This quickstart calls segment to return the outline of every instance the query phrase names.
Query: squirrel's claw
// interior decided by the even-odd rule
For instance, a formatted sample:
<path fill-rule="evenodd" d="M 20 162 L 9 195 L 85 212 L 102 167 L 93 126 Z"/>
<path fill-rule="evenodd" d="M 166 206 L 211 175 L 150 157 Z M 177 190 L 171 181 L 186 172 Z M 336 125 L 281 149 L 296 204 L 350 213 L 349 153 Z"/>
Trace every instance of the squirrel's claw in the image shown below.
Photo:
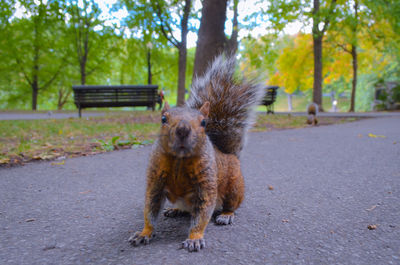
<path fill-rule="evenodd" d="M 128 241 L 128 242 L 132 244 L 130 245 L 137 246 L 141 244 L 147 245 L 154 236 L 154 234 L 153 234 L 150 236 L 142 236 L 140 232 L 137 232 L 129 238 Z"/>
<path fill-rule="evenodd" d="M 215 223 L 218 225 L 228 225 L 233 223 L 234 215 L 232 214 L 222 214 L 218 215 L 215 219 Z"/>
<path fill-rule="evenodd" d="M 181 247 L 182 248 L 186 249 L 190 252 L 196 251 L 194 252 L 200 251 L 200 249 L 205 248 L 205 240 L 201 238 L 202 239 L 188 239 L 182 242 Z"/>

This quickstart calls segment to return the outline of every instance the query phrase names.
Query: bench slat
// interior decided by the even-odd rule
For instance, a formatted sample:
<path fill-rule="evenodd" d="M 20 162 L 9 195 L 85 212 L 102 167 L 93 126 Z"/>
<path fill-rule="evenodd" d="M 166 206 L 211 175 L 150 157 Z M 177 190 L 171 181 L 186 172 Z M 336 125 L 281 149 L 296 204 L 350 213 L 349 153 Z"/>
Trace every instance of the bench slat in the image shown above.
<path fill-rule="evenodd" d="M 145 106 L 154 108 L 155 105 L 158 100 L 158 85 L 127 85 L 113 86 L 99 85 L 101 86 L 93 85 L 81 85 L 79 86 L 73 86 L 75 104 L 79 109 L 79 115 L 82 108 L 97 107 L 111 107 L 134 106 Z"/>

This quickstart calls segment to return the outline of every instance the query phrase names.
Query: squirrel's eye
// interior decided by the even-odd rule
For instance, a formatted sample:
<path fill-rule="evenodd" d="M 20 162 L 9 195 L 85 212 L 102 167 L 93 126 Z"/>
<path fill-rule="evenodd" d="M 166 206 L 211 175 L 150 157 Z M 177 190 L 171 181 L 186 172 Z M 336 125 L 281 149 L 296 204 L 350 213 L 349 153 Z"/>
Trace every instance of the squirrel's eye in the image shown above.
<path fill-rule="evenodd" d="M 167 117 L 163 115 L 161 118 L 162 125 L 163 124 L 167 123 Z"/>
<path fill-rule="evenodd" d="M 206 120 L 204 119 L 202 120 L 200 125 L 203 127 L 207 126 L 206 125 Z"/>

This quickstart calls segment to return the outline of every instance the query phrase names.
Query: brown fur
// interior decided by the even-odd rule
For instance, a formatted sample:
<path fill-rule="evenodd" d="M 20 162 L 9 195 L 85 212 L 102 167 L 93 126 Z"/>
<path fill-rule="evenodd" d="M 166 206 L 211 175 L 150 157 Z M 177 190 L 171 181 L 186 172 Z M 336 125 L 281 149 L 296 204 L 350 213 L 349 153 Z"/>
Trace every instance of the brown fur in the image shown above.
<path fill-rule="evenodd" d="M 152 154 L 147 173 L 147 187 L 144 213 L 145 225 L 141 233 L 136 234 L 129 240 L 133 244 L 148 243 L 153 234 L 156 219 L 166 198 L 172 203 L 182 202 L 186 208 L 181 210 L 189 210 L 192 217 L 192 223 L 188 238 L 182 245 L 186 244 L 189 251 L 198 250 L 204 245 L 204 231 L 214 212 L 222 209 L 218 224 L 225 224 L 224 221 L 228 215 L 227 223 L 231 223 L 234 211 L 240 206 L 244 196 L 244 181 L 241 173 L 239 160 L 236 155 L 222 153 L 212 145 L 205 132 L 205 128 L 200 125 L 202 120 L 208 116 L 208 110 L 193 110 L 178 108 L 168 110 L 168 104 L 162 113 L 168 120 L 167 124 L 162 125 L 160 137 Z M 187 126 L 190 132 L 183 141 L 177 134 L 182 127 Z"/>
<path fill-rule="evenodd" d="M 314 126 L 318 124 L 317 113 L 318 115 L 318 105 L 314 103 L 312 103 L 308 105 L 307 110 L 308 115 L 307 120 L 307 124 L 311 125 L 315 125 Z"/>
<path fill-rule="evenodd" d="M 251 125 L 255 107 L 263 96 L 264 91 L 263 86 L 246 81 L 234 78 L 235 57 L 225 59 L 218 57 L 203 76 L 194 81 L 191 91 L 191 96 L 185 107 L 169 108 L 167 102 L 162 112 L 162 124 L 159 138 L 154 146 L 147 171 L 147 184 L 144 214 L 144 227 L 142 231 L 133 235 L 129 240 L 133 245 L 147 244 L 154 235 L 154 225 L 166 199 L 175 204 L 175 208 L 166 210 L 165 216 L 170 217 L 178 216 L 185 212 L 191 213 L 191 223 L 188 238 L 182 243 L 182 247 L 190 251 L 197 251 L 205 246 L 204 232 L 214 212 L 216 216 L 215 223 L 224 225 L 232 223 L 235 211 L 240 205 L 244 197 L 244 182 L 240 167 L 239 154 L 243 146 L 246 132 Z"/>

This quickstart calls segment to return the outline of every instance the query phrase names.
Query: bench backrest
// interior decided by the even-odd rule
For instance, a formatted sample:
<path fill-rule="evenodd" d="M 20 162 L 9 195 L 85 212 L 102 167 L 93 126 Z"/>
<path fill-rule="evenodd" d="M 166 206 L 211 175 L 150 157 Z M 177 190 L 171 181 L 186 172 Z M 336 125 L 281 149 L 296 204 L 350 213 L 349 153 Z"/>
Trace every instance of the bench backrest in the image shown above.
<path fill-rule="evenodd" d="M 85 85 L 83 86 L 73 86 L 75 104 L 78 108 L 95 107 L 108 107 L 131 106 L 154 106 L 157 100 L 158 92 L 158 85 L 130 85 L 108 86 L 103 85 L 99 86 L 95 85 Z"/>
<path fill-rule="evenodd" d="M 263 105 L 267 105 L 271 104 L 275 102 L 277 93 L 277 88 L 278 90 L 279 86 L 268 86 L 265 88 L 266 92 L 262 102 Z"/>

